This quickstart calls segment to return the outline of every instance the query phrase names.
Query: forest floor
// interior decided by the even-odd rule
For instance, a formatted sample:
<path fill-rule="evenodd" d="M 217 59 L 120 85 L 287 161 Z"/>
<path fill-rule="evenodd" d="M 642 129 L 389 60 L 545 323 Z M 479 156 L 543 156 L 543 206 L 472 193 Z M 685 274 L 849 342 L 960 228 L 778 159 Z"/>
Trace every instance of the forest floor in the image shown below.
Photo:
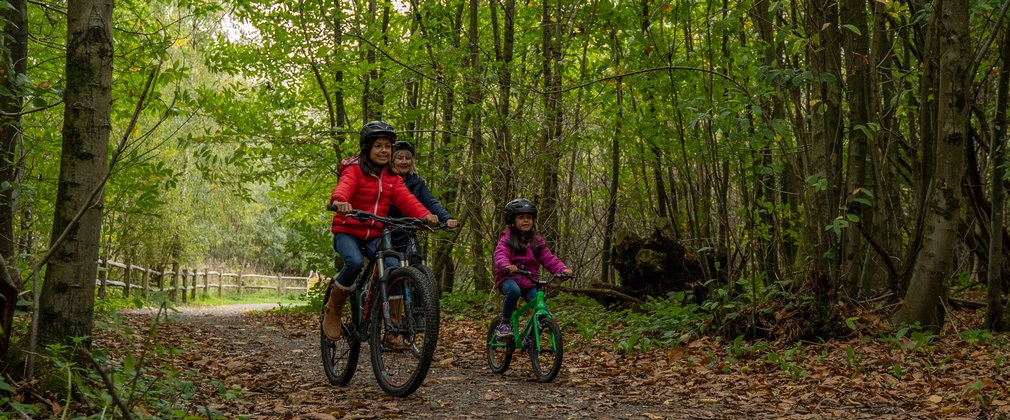
<path fill-rule="evenodd" d="M 378 388 L 368 363 L 367 343 L 362 346 L 362 357 L 351 383 L 343 388 L 329 385 L 320 366 L 318 316 L 293 312 L 247 312 L 263 305 L 184 309 L 158 328 L 156 341 L 179 348 L 182 353 L 166 361 L 181 370 L 193 369 L 204 380 L 194 401 L 228 418 L 303 418 L 307 419 L 427 417 L 446 418 L 516 417 L 541 418 L 925 418 L 1007 418 L 1010 414 L 1010 361 L 1004 339 L 967 346 L 959 336 L 933 338 L 925 347 L 915 338 L 896 338 L 894 345 L 860 338 L 837 342 L 783 346 L 725 342 L 703 336 L 677 348 L 625 352 L 599 336 L 583 337 L 572 326 L 565 326 L 566 350 L 562 372 L 553 383 L 535 383 L 528 359 L 517 352 L 510 370 L 502 376 L 486 367 L 483 342 L 487 321 L 443 313 L 436 358 L 423 385 L 409 398 L 388 397 Z M 151 313 L 123 313 L 138 334 L 148 334 Z M 125 337 L 104 333 L 94 344 L 115 349 Z M 242 391 L 231 399 L 210 383 L 225 384 Z"/>

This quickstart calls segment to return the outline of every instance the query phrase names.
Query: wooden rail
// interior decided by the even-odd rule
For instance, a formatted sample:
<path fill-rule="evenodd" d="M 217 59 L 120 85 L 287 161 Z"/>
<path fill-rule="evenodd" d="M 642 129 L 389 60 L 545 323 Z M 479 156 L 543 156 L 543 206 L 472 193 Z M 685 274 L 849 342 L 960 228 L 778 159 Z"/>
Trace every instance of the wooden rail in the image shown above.
<path fill-rule="evenodd" d="M 209 296 L 211 289 L 216 289 L 218 298 L 222 296 L 225 289 L 236 290 L 239 295 L 248 290 L 276 290 L 279 296 L 291 292 L 305 292 L 318 277 L 297 277 L 278 275 L 231 273 L 224 273 L 210 270 L 180 269 L 176 263 L 172 268 L 159 271 L 135 265 L 101 259 L 99 262 L 98 277 L 96 284 L 99 288 L 98 297 L 104 299 L 110 286 L 122 288 L 124 296 L 129 296 L 133 293 L 138 293 L 144 298 L 150 292 L 167 292 L 171 300 L 176 300 L 180 295 L 182 303 L 192 299 L 196 299 L 198 290 L 202 289 L 202 296 Z M 121 276 L 110 276 L 115 268 Z"/>

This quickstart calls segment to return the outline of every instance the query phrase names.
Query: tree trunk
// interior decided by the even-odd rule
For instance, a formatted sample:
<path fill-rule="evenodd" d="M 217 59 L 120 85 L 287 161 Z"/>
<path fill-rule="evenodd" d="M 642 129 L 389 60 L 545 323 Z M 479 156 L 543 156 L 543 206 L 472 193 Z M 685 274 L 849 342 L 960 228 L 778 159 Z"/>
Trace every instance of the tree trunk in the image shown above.
<path fill-rule="evenodd" d="M 382 119 L 384 114 L 383 112 L 384 94 L 379 84 L 380 72 L 376 63 L 376 49 L 362 42 L 361 47 L 365 48 L 364 57 L 370 66 L 370 70 L 365 78 L 362 101 L 363 122 Z M 368 24 L 374 27 L 379 19 L 378 5 L 376 0 L 369 0 L 368 5 Z M 383 9 L 381 32 L 384 40 L 387 34 L 389 9 L 388 4 Z"/>
<path fill-rule="evenodd" d="M 94 294 L 102 216 L 102 193 L 98 194 L 93 202 L 88 200 L 95 191 L 101 191 L 106 165 L 111 124 L 110 120 L 113 43 L 111 29 L 113 5 L 112 0 L 70 0 L 67 7 L 66 82 L 62 154 L 53 227 L 53 244 L 64 230 L 69 229 L 65 240 L 58 244 L 48 264 L 40 300 L 38 317 L 41 347 L 50 344 L 72 345 L 74 337 L 90 336 L 92 332 Z M 68 226 L 80 209 L 87 209 L 76 226 Z"/>
<path fill-rule="evenodd" d="M 562 40 L 561 22 L 563 18 L 560 8 L 561 2 L 556 0 L 552 7 L 551 1 L 544 0 L 542 20 L 542 45 L 544 96 L 543 96 L 546 125 L 541 138 L 543 191 L 539 205 L 538 228 L 546 239 L 549 247 L 556 252 L 561 252 L 558 248 L 559 230 L 558 226 L 559 166 L 561 159 L 559 144 L 562 135 L 563 111 L 561 104 L 561 86 L 562 60 L 560 48 Z"/>
<path fill-rule="evenodd" d="M 895 317 L 896 323 L 916 323 L 936 331 L 942 327 L 945 316 L 942 301 L 946 299 L 945 280 L 954 259 L 954 248 L 958 241 L 957 228 L 960 218 L 962 197 L 961 184 L 965 167 L 965 148 L 967 121 L 971 94 L 969 84 L 971 78 L 966 75 L 970 50 L 967 40 L 968 6 L 966 0 L 939 0 L 930 29 L 939 41 L 935 51 L 926 50 L 924 55 L 939 54 L 938 89 L 933 93 L 937 101 L 935 155 L 936 175 L 927 189 L 928 196 L 923 235 L 923 244 L 920 256 L 915 262 L 903 305 Z"/>
<path fill-rule="evenodd" d="M 926 225 L 926 216 L 928 212 L 929 188 L 937 171 L 936 166 L 937 116 L 938 99 L 934 96 L 937 90 L 939 73 L 939 33 L 924 19 L 915 29 L 916 48 L 920 51 L 922 75 L 919 82 L 919 99 L 917 120 L 910 117 L 908 123 L 912 145 L 920 154 L 915 170 L 915 185 L 912 209 L 912 230 L 907 243 L 906 252 L 903 258 L 902 274 L 912 271 L 917 263 L 919 253 L 922 249 Z M 908 289 L 908 276 L 903 276 L 899 281 L 898 289 L 903 293 Z M 917 1 L 908 3 L 913 7 L 912 14 L 917 12 L 924 7 Z M 909 95 L 910 105 L 914 105 L 915 95 Z M 918 127 L 919 137 L 914 135 Z"/>
<path fill-rule="evenodd" d="M 21 286 L 20 277 L 14 266 L 17 261 L 16 239 L 14 235 L 14 217 L 17 207 L 19 185 L 18 176 L 20 161 L 17 156 L 18 145 L 21 144 L 21 116 L 4 117 L 0 135 L 0 256 L 3 260 L 0 266 L 0 293 L 0 349 L 0 372 L 6 371 L 7 353 L 12 331 L 13 316 Z M 6 22 L 3 33 L 10 42 L 7 51 L 10 57 L 4 57 L 3 62 L 12 65 L 4 71 L 5 77 L 0 77 L 0 83 L 11 96 L 0 96 L 0 111 L 9 114 L 19 114 L 22 110 L 22 100 L 16 83 L 20 75 L 26 74 L 27 44 L 27 4 L 25 0 L 11 0 L 10 4 L 11 8 L 3 10 L 1 15 Z"/>
<path fill-rule="evenodd" d="M 813 283 L 808 285 L 818 303 L 824 307 L 833 301 L 832 297 L 838 284 L 838 240 L 833 232 L 825 231 L 825 226 L 831 225 L 837 214 L 839 192 L 841 183 L 842 149 L 843 145 L 842 126 L 841 90 L 839 85 L 841 52 L 838 29 L 838 5 L 835 0 L 810 0 L 807 21 L 808 36 L 819 35 L 820 43 L 811 54 L 811 65 L 816 81 L 810 93 L 811 112 L 810 165 L 808 169 L 823 184 L 810 193 L 812 198 L 808 203 L 811 209 L 807 214 L 807 233 L 812 246 L 810 273 L 807 277 Z"/>
<path fill-rule="evenodd" d="M 874 291 L 896 286 L 898 279 L 891 274 L 887 267 L 892 264 L 891 258 L 898 253 L 903 243 L 901 229 L 907 222 L 899 194 L 909 185 L 910 177 L 903 175 L 899 164 L 890 164 L 901 160 L 897 130 L 898 119 L 893 111 L 897 104 L 888 101 L 887 105 L 882 105 L 881 98 L 897 97 L 900 91 L 885 64 L 898 65 L 893 58 L 891 44 L 894 33 L 886 25 L 887 20 L 885 6 L 878 2 L 873 2 L 873 25 L 869 61 L 871 69 L 870 76 L 871 96 L 873 100 L 870 115 L 878 115 L 880 128 L 875 137 L 870 153 L 874 198 L 873 205 L 869 210 L 872 218 L 874 239 L 880 243 L 886 255 L 876 252 L 867 252 L 864 261 L 864 273 L 858 286 L 861 295 L 865 296 Z"/>
<path fill-rule="evenodd" d="M 612 274 L 613 240 L 615 226 L 617 202 L 617 190 L 619 185 L 620 163 L 620 139 L 623 132 L 624 115 L 623 106 L 623 96 L 622 77 L 617 77 L 616 82 L 617 108 L 618 112 L 611 147 L 611 180 L 608 193 L 607 216 L 604 229 L 603 252 L 601 263 L 601 278 L 604 284 L 616 284 Z M 619 72 L 621 68 L 619 46 L 616 28 L 611 28 L 610 39 L 613 50 L 614 68 Z"/>
<path fill-rule="evenodd" d="M 1005 193 L 1003 181 L 1006 176 L 1006 161 L 1005 150 L 1007 138 L 1006 121 L 1006 110 L 1010 93 L 1010 33 L 1010 24 L 1008 24 L 1004 36 L 1001 52 L 1001 60 L 997 92 L 997 101 L 996 112 L 993 124 L 991 162 L 990 166 L 993 171 L 991 187 L 992 210 L 991 214 L 987 288 L 987 309 L 985 321 L 988 328 L 994 331 L 1006 331 L 1010 328 L 1005 317 L 1005 309 L 1002 300 L 1003 293 L 1001 277 L 1004 260 L 1003 249 L 1003 238 L 1005 210 Z"/>
<path fill-rule="evenodd" d="M 346 107 L 344 101 L 344 92 L 343 85 L 344 81 L 343 64 L 340 51 L 344 48 L 342 44 L 344 32 L 341 8 L 342 4 L 341 0 L 335 0 L 332 12 L 334 16 L 333 21 L 333 37 L 334 45 L 330 67 L 333 72 L 333 82 L 332 106 L 336 108 L 331 111 L 332 119 L 331 118 L 330 136 L 333 140 L 333 146 L 336 158 L 334 162 L 339 163 L 343 158 L 343 150 L 342 146 L 345 136 L 339 133 L 341 128 L 348 128 L 348 122 Z M 335 173 L 339 170 L 334 168 Z"/>
<path fill-rule="evenodd" d="M 760 244 L 756 258 L 761 272 L 767 273 L 770 278 L 779 278 L 780 257 L 788 254 L 787 261 L 791 260 L 794 249 L 785 249 L 785 243 L 790 240 L 788 235 L 784 234 L 786 227 L 781 225 L 781 217 L 776 217 L 772 211 L 764 211 L 759 217 L 759 223 L 769 228 L 769 237 L 759 239 Z M 760 38 L 764 45 L 762 56 L 762 64 L 770 69 L 778 68 L 778 50 L 773 23 L 774 15 L 769 9 L 769 0 L 757 0 L 749 11 Z M 757 200 L 760 205 L 774 205 L 781 202 L 788 202 L 784 197 L 789 197 L 787 177 L 795 175 L 788 170 L 791 164 L 786 160 L 783 171 L 776 176 L 762 174 L 758 175 L 758 183 Z M 786 96 L 777 91 L 762 107 L 770 110 L 771 121 L 784 121 L 786 117 L 784 106 Z M 766 143 L 757 151 L 760 166 L 768 168 L 775 164 L 775 152 L 773 139 L 764 139 Z"/>
<path fill-rule="evenodd" d="M 507 201 L 515 198 L 516 190 L 514 183 L 516 165 L 514 151 L 511 144 L 512 138 L 510 123 L 511 119 L 511 69 L 514 51 L 514 32 L 515 0 L 505 0 L 503 13 L 504 17 L 504 24 L 499 29 L 497 8 L 498 0 L 491 0 L 491 18 L 495 35 L 494 39 L 496 58 L 499 67 L 497 108 L 498 128 L 496 135 L 494 161 L 501 163 L 498 167 L 502 172 L 492 177 L 492 192 L 495 199 L 495 209 L 501 209 Z"/>
<path fill-rule="evenodd" d="M 872 198 L 863 189 L 868 188 L 868 169 L 870 130 L 871 118 L 874 114 L 871 107 L 875 100 L 872 96 L 870 72 L 874 70 L 867 59 L 870 55 L 868 38 L 870 33 L 867 27 L 866 14 L 866 3 L 862 0 L 843 0 L 841 6 L 843 30 L 841 31 L 844 45 L 846 98 L 849 106 L 849 130 L 846 187 L 846 216 L 855 223 L 862 223 L 869 231 L 877 231 L 871 211 L 862 211 L 862 207 L 856 199 L 867 199 Z M 859 296 L 864 256 L 868 247 L 855 226 L 844 230 L 840 267 L 840 279 L 848 295 L 853 297 Z M 854 222 L 849 214 L 857 215 L 860 219 Z"/>
<path fill-rule="evenodd" d="M 472 259 L 475 263 L 473 272 L 475 289 L 483 291 L 491 291 L 493 284 L 489 270 L 490 260 L 484 253 L 486 239 L 482 233 L 487 231 L 483 217 L 483 185 L 476 176 L 465 177 L 469 185 L 465 192 L 466 211 L 469 228 Z M 481 87 L 476 83 L 469 83 L 467 87 L 466 111 L 469 118 L 468 131 L 470 135 L 469 165 L 472 171 L 477 171 L 481 168 L 484 151 L 484 144 L 482 128 L 482 112 L 479 105 L 483 102 Z M 469 55 L 468 66 L 471 78 L 476 79 L 482 73 L 479 43 L 479 0 L 468 0 L 468 22 L 467 26 Z"/>

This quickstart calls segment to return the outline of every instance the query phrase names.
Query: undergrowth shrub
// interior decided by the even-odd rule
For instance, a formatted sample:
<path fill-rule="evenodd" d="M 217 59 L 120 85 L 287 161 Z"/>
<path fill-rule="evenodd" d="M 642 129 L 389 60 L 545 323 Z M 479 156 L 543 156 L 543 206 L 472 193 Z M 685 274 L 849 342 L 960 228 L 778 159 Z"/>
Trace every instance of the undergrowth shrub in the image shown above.
<path fill-rule="evenodd" d="M 213 408 L 213 403 L 238 400 L 242 394 L 241 390 L 213 380 L 208 381 L 192 369 L 174 369 L 167 361 L 178 357 L 184 350 L 165 345 L 159 340 L 158 333 L 165 316 L 173 308 L 165 295 L 157 294 L 147 301 L 138 298 L 96 299 L 95 323 L 96 339 L 90 350 L 86 350 L 85 338 L 75 339 L 69 344 L 53 344 L 41 349 L 35 365 L 39 383 L 9 383 L 0 378 L 0 406 L 7 407 L 23 418 L 124 418 L 116 396 L 134 418 L 224 418 L 223 413 Z M 118 312 L 125 307 L 143 307 L 160 301 L 158 316 L 141 331 L 134 330 Z M 32 388 L 26 401 L 22 391 Z"/>
<path fill-rule="evenodd" d="M 619 316 L 624 327 L 615 333 L 615 337 L 621 350 L 628 352 L 636 349 L 646 350 L 655 345 L 666 347 L 678 345 L 682 343 L 684 337 L 703 330 L 705 315 L 698 304 L 693 303 L 694 299 L 689 292 L 678 291 L 670 293 L 666 298 L 660 299 L 651 298 L 643 305 L 633 310 L 629 309 L 620 312 Z"/>

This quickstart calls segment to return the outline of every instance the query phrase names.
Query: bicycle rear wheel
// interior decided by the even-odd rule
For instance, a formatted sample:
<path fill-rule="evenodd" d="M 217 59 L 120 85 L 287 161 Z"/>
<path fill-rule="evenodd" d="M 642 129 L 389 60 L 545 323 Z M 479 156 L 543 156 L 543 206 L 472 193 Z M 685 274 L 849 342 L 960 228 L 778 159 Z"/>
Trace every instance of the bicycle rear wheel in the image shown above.
<path fill-rule="evenodd" d="M 486 358 L 489 368 L 496 373 L 502 374 L 508 370 L 515 348 L 514 341 L 510 338 L 501 342 L 496 339 L 496 332 L 498 327 L 502 321 L 500 317 L 496 317 L 490 324 L 487 331 L 486 340 Z"/>
<path fill-rule="evenodd" d="M 355 373 L 360 350 L 360 343 L 354 330 L 353 319 L 360 318 L 360 300 L 358 291 L 354 291 L 348 298 L 347 304 L 350 308 L 351 317 L 345 317 L 342 321 L 342 337 L 338 340 L 330 340 L 323 331 L 322 326 L 325 313 L 321 312 L 319 320 L 320 328 L 320 335 L 321 355 L 324 372 L 330 384 L 335 385 L 347 385 Z M 326 299 L 324 299 L 323 306 L 325 311 Z"/>
<path fill-rule="evenodd" d="M 402 294 L 403 298 L 389 301 L 389 305 L 403 305 L 399 308 L 385 308 L 380 294 L 373 301 L 370 340 L 372 366 L 378 384 L 389 395 L 400 397 L 411 395 L 423 382 L 430 366 L 437 343 L 440 319 L 437 295 L 423 274 L 411 267 L 397 267 L 391 274 L 386 288 L 391 295 Z M 386 322 L 384 313 L 390 313 L 390 323 Z"/>
<path fill-rule="evenodd" d="M 538 381 L 545 382 L 549 382 L 554 380 L 558 374 L 561 368 L 563 356 L 563 341 L 560 328 L 556 322 L 550 318 L 544 318 L 539 321 L 540 335 L 540 343 L 538 347 L 535 342 L 528 345 L 528 350 L 532 365 L 533 370 Z"/>

